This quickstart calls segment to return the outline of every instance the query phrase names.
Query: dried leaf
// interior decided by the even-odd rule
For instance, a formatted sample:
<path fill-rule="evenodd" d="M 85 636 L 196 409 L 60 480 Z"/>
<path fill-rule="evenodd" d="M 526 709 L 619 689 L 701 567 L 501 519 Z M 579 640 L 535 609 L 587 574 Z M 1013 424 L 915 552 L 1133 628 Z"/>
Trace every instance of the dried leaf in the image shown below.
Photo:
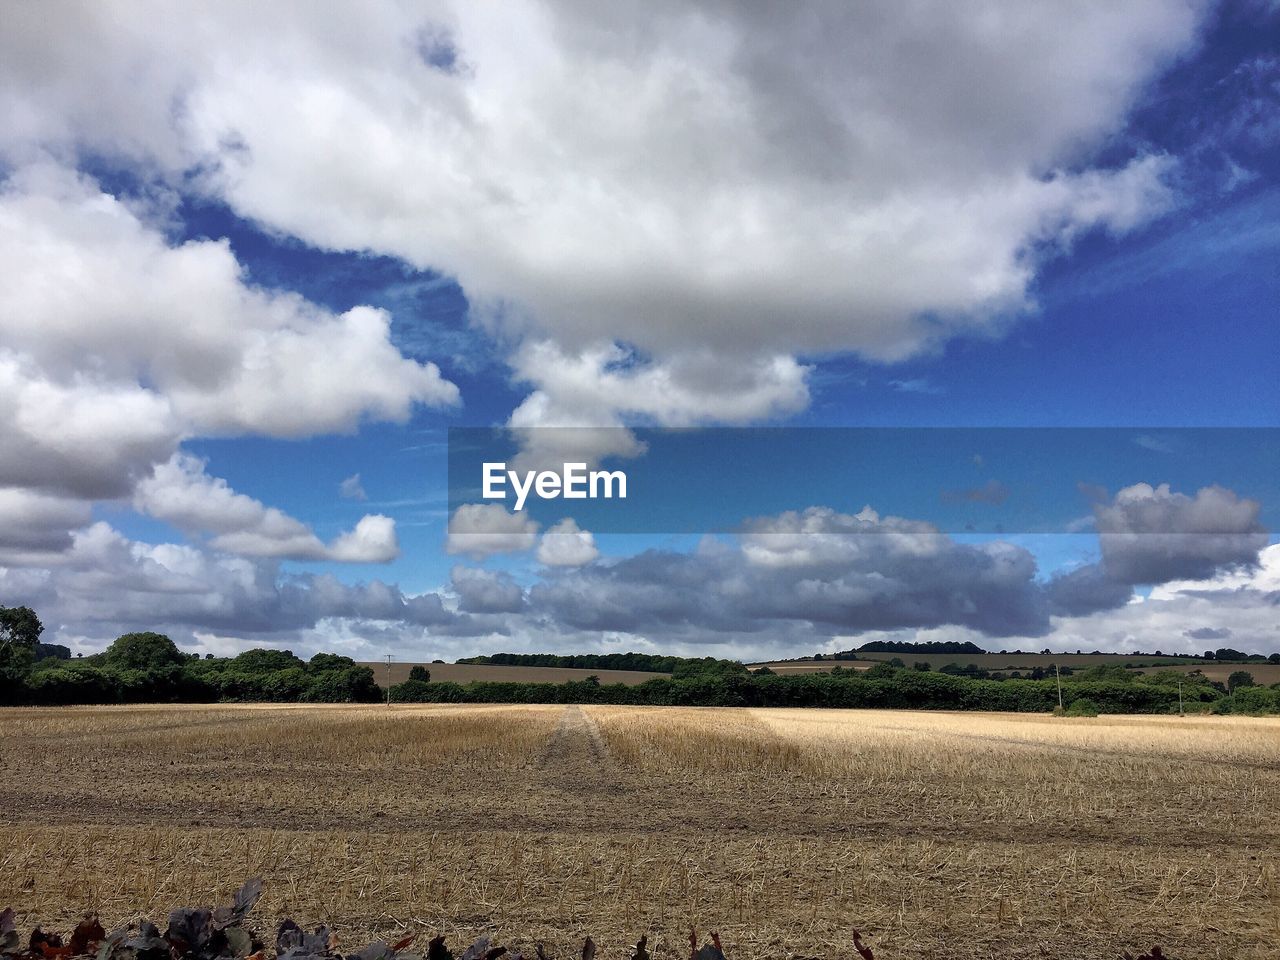
<path fill-rule="evenodd" d="M 214 932 L 212 911 L 205 909 L 185 908 L 172 911 L 169 916 L 169 922 L 164 937 L 179 954 L 197 953 L 202 952 L 209 942 Z"/>
<path fill-rule="evenodd" d="M 391 949 L 394 953 L 402 950 L 411 945 L 416 937 L 414 934 L 410 934 L 391 945 Z"/>
<path fill-rule="evenodd" d="M 283 954 L 302 947 L 305 935 L 302 929 L 291 919 L 284 919 L 277 929 L 276 948 L 278 954 Z"/>
<path fill-rule="evenodd" d="M 14 912 L 11 907 L 6 907 L 0 914 L 0 955 L 11 955 L 19 952 L 21 941 L 16 929 L 16 921 Z"/>
<path fill-rule="evenodd" d="M 241 919 L 248 913 L 261 897 L 262 893 L 262 882 L 260 878 L 252 878 L 246 882 L 235 895 L 233 901 L 233 910 Z"/>
<path fill-rule="evenodd" d="M 87 916 L 77 924 L 73 932 L 69 944 L 73 956 L 84 956 L 94 952 L 94 948 L 105 936 L 105 931 L 99 922 L 97 916 Z"/>
<path fill-rule="evenodd" d="M 223 931 L 228 945 L 235 956 L 241 958 L 248 957 L 254 950 L 253 938 L 249 932 L 240 926 L 230 926 Z"/>

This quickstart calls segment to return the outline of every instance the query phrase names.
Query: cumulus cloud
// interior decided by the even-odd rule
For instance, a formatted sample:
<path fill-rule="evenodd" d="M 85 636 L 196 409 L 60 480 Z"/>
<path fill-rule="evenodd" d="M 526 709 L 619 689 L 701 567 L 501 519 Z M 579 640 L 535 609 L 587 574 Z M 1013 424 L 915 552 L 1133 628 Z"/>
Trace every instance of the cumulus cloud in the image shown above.
<path fill-rule="evenodd" d="M 857 515 L 842 514 L 825 507 L 755 520 L 736 545 L 710 544 L 692 554 L 653 550 L 612 563 L 599 563 L 551 577 L 530 589 L 533 608 L 573 628 L 671 634 L 754 633 L 770 629 L 844 632 L 953 624 L 966 625 L 990 635 L 1039 635 L 1049 628 L 1033 556 L 1024 549 L 1005 543 L 961 545 L 927 524 L 878 515 L 868 508 Z"/>
<path fill-rule="evenodd" d="M 524 591 L 510 574 L 456 565 L 451 573 L 451 586 L 459 601 L 459 610 L 471 613 L 516 613 L 524 608 Z"/>
<path fill-rule="evenodd" d="M 646 359 L 614 343 L 598 344 L 570 353 L 549 340 L 525 343 L 510 360 L 517 380 L 534 388 L 507 421 L 522 445 L 519 465 L 524 468 L 557 467 L 566 461 L 596 464 L 607 456 L 633 457 L 644 448 L 622 424 L 634 420 L 672 427 L 717 423 L 739 424 L 771 419 L 798 412 L 808 406 L 807 368 L 785 354 L 731 363 L 706 351 L 688 352 L 662 360 Z"/>
<path fill-rule="evenodd" d="M 178 428 L 193 432 L 231 434 L 248 433 L 289 437 L 352 429 L 365 419 L 405 420 L 414 404 L 448 405 L 457 402 L 457 388 L 442 378 L 436 366 L 405 359 L 389 340 L 389 316 L 383 311 L 360 306 L 337 316 L 291 293 L 268 291 L 248 286 L 226 241 L 191 241 L 172 247 L 160 231 L 89 179 L 49 162 L 20 168 L 5 183 L 0 198 L 0 253 L 10 273 L 0 293 L 0 325 L 6 348 L 49 381 L 66 388 L 85 382 L 127 389 L 144 385 L 157 402 L 151 419 L 168 414 Z M 98 414 L 103 420 L 125 421 L 129 412 L 107 409 Z"/>
<path fill-rule="evenodd" d="M 530 550 L 535 544 L 539 524 L 524 513 L 509 512 L 503 505 L 495 504 L 465 504 L 457 508 L 449 519 L 445 545 L 446 552 L 451 555 L 462 554 L 481 560 L 492 555 Z"/>
<path fill-rule="evenodd" d="M 211 477 L 205 472 L 205 461 L 179 453 L 163 464 L 156 465 L 151 475 L 138 483 L 132 500 L 136 509 L 196 535 L 211 534 L 210 545 L 216 549 L 248 556 L 369 563 L 389 562 L 398 556 L 399 548 L 393 519 L 380 515 L 363 516 L 354 529 L 340 535 L 327 546 L 306 524 L 233 489 L 223 479 Z"/>
<path fill-rule="evenodd" d="M 1219 486 L 1204 487 L 1191 496 L 1171 490 L 1170 486 L 1141 483 L 1120 490 L 1111 502 L 1095 504 L 1094 512 L 1106 575 L 1124 584 L 1157 584 L 1179 579 L 1207 579 L 1223 569 L 1256 566 L 1260 550 L 1266 545 L 1269 537 L 1259 522 L 1260 504 Z"/>
<path fill-rule="evenodd" d="M 466 505 L 453 516 L 445 549 L 475 558 L 538 547 L 545 579 L 525 594 L 526 614 L 450 612 L 434 594 L 408 598 L 392 586 L 281 577 L 272 556 L 366 559 L 395 555 L 394 524 L 374 514 L 326 545 L 303 523 L 181 466 L 181 441 L 202 434 L 295 437 L 405 419 L 416 405 L 453 405 L 458 393 L 434 365 L 404 358 L 391 342 L 388 314 L 363 305 L 337 314 L 290 293 L 253 287 L 225 241 L 173 242 L 149 213 L 113 197 L 67 164 L 90 155 L 227 204 L 241 217 L 319 248 L 387 254 L 456 278 L 528 395 L 510 416 L 511 428 L 581 427 L 577 460 L 641 453 L 625 424 L 751 423 L 792 415 L 809 404 L 808 368 L 796 357 L 851 352 L 886 362 L 933 350 L 952 337 L 998 335 L 1030 302 L 1037 268 L 1089 231 L 1134 231 L 1177 204 L 1178 160 L 1140 149 L 1098 161 L 1145 86 L 1195 41 L 1205 0 L 1143 0 L 1007 10 L 997 3 L 896 5 L 891 12 L 829 0 L 797 11 L 742 4 L 567 5 L 521 0 L 497 8 L 446 1 L 435 5 L 323 10 L 231 2 L 188 11 L 146 2 L 13 10 L 0 37 L 0 156 L 9 175 L 0 194 L 0 491 L 0 551 L 56 559 L 0 572 L 6 592 L 47 598 L 68 624 L 189 623 L 211 635 L 381 622 L 475 634 L 524 622 L 557 630 L 704 640 L 745 634 L 808 642 L 832 632 L 916 629 L 1036 636 L 1089 624 L 1133 636 L 1143 608 L 1199 617 L 1201 595 L 1264 611 L 1265 539 L 1246 500 L 1132 488 L 1098 509 L 1103 565 L 1039 583 L 1030 553 L 1011 544 L 960 544 L 915 521 L 818 509 L 760 520 L 730 544 L 559 567 L 543 558 L 594 547 L 585 531 L 539 526 L 496 505 Z M 142 546 L 86 520 L 88 501 L 129 500 L 158 468 L 178 470 L 172 486 L 136 495 L 208 544 Z M 460 606 L 513 604 L 512 583 L 460 573 L 452 586 Z M 1129 583 L 1165 583 L 1144 603 L 1127 603 Z M 1166 524 L 1214 518 L 1185 543 Z"/>
<path fill-rule="evenodd" d="M 35 606 L 55 629 L 92 636 L 100 642 L 128 629 L 170 629 L 181 637 L 199 629 L 233 632 L 243 638 L 313 629 L 325 619 L 395 621 L 414 628 L 443 627 L 466 632 L 466 622 L 445 608 L 438 593 L 407 596 L 398 587 L 377 581 L 350 586 L 329 575 L 283 575 L 275 562 L 225 554 L 190 545 L 141 543 L 129 540 L 102 521 L 74 532 L 72 546 L 35 577 L 30 571 L 0 567 L 0 596 L 18 598 Z"/>
<path fill-rule="evenodd" d="M 176 453 L 182 440 L 198 434 L 296 436 L 353 429 L 366 420 L 405 420 L 415 404 L 448 405 L 457 402 L 457 390 L 434 365 L 405 359 L 390 342 L 388 314 L 363 306 L 335 315 L 293 294 L 250 287 L 226 241 L 191 241 L 173 246 L 162 230 L 88 178 L 47 160 L 18 167 L 0 187 L 0 257 L 7 269 L 0 302 L 0 485 L 36 499 L 23 524 L 24 538 L 47 548 L 87 522 L 86 506 L 72 507 L 70 500 L 126 499 L 185 528 L 214 532 L 220 548 L 254 555 L 382 561 L 396 556 L 394 529 L 386 518 L 367 518 L 327 549 L 303 524 L 212 484 L 181 490 L 190 462 Z M 196 515 L 223 509 L 222 518 Z"/>
<path fill-rule="evenodd" d="M 91 518 L 91 506 L 84 501 L 41 494 L 17 488 L 0 488 L 0 563 L 7 556 L 12 560 L 23 554 L 57 553 L 70 547 L 72 540 L 70 531 L 87 525 Z"/>
<path fill-rule="evenodd" d="M 88 15 L 46 12 L 10 17 L 0 48 L 0 100 L 9 118 L 0 147 L 15 157 L 49 146 L 144 159 L 174 178 L 198 170 L 194 182 L 247 217 L 327 249 L 380 251 L 458 277 L 482 322 L 517 341 L 557 343 L 571 357 L 615 343 L 634 343 L 664 371 L 734 357 L 747 378 L 797 352 L 848 351 L 889 361 L 930 349 L 953 335 L 997 332 L 1027 301 L 1039 259 L 1088 230 L 1130 231 L 1170 208 L 1176 162 L 1164 155 L 1139 153 L 1112 166 L 1089 163 L 1153 76 L 1192 45 L 1207 3 L 1164 0 L 1035 8 L 1009 18 L 998 4 L 897 6 L 892 14 L 830 0 L 796 14 L 734 4 L 661 3 L 641 17 L 625 4 L 569 5 L 523 0 L 496 11 L 448 1 L 431 8 L 389 7 L 362 14 L 225 4 L 188 16 L 145 4 L 107 5 Z M 719 417 L 722 401 L 677 389 L 663 406 L 683 417 Z M 254 417 L 267 416 L 264 379 L 232 387 Z M 424 35 L 452 51 L 445 62 L 424 53 Z M 334 337 L 362 337 L 339 324 Z"/>
<path fill-rule="evenodd" d="M 572 518 L 566 518 L 545 531 L 540 539 L 536 553 L 537 560 L 544 565 L 556 567 L 576 567 L 592 562 L 600 555 L 594 541 L 594 537 L 589 531 L 581 530 Z"/>
<path fill-rule="evenodd" d="M 545 649 L 711 651 L 732 656 L 770 656 L 840 647 L 865 639 L 970 639 L 987 646 L 1019 645 L 1025 637 L 1051 649 L 1200 650 L 1211 635 L 1249 650 L 1280 651 L 1280 544 L 1265 548 L 1254 570 L 1236 569 L 1205 580 L 1174 581 L 1118 605 L 1063 602 L 1060 590 L 1035 578 L 1035 563 L 1024 549 L 1006 543 L 961 544 L 908 522 L 820 510 L 760 519 L 760 537 L 778 536 L 777 564 L 748 556 L 743 540 L 709 540 L 688 554 L 656 549 L 618 560 L 599 560 L 579 568 L 544 567 L 542 578 L 526 590 L 508 573 L 456 566 L 446 591 L 410 595 L 383 581 L 348 585 L 331 576 L 286 576 L 275 561 L 214 552 L 199 546 L 133 543 L 102 522 L 85 527 L 44 569 L 0 566 L 0 598 L 34 604 L 50 625 L 51 635 L 88 651 L 127 629 L 159 628 L 222 652 L 247 643 L 289 643 L 301 649 L 336 649 L 370 658 L 389 650 L 429 653 Z M 798 528 L 807 528 L 820 546 L 803 552 L 790 540 Z M 1071 587 L 1087 598 L 1096 584 Z"/>
<path fill-rule="evenodd" d="M 1253 568 L 1237 567 L 1205 579 L 1172 581 L 1153 588 L 1146 598 L 1106 612 L 1057 620 L 1049 639 L 1054 649 L 1103 649 L 1178 652 L 1202 652 L 1211 634 L 1213 643 L 1229 634 L 1233 648 L 1269 653 L 1280 651 L 1280 544 L 1271 544 L 1260 551 L 1257 564 Z"/>
<path fill-rule="evenodd" d="M 1049 580 L 1046 589 L 1052 613 L 1059 616 L 1081 616 L 1122 606 L 1129 602 L 1133 595 L 1132 585 L 1113 579 L 1099 564 L 1086 564 L 1072 570 L 1056 575 Z"/>

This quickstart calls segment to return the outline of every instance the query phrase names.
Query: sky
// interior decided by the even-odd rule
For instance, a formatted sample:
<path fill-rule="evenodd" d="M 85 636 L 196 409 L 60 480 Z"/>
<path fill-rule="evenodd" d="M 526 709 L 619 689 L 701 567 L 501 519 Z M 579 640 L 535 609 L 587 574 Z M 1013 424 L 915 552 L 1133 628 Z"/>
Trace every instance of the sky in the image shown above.
<path fill-rule="evenodd" d="M 728 3 L 516 3 L 281 4 L 24 6 L 7 13 L 0 53 L 0 604 L 35 607 L 51 640 L 88 654 L 127 630 L 158 629 L 192 652 L 226 654 L 257 646 L 417 661 L 501 651 L 641 651 L 763 659 L 844 649 L 872 639 L 969 640 L 989 649 L 1280 651 L 1279 443 L 1280 405 L 1280 7 L 1263 1 L 1144 0 L 1053 5 L 923 2 L 880 7 L 818 2 L 797 10 Z M 548 501 L 523 511 L 476 499 L 459 466 L 459 438 L 480 427 L 525 466 L 579 459 L 628 471 L 638 487 L 626 503 Z"/>

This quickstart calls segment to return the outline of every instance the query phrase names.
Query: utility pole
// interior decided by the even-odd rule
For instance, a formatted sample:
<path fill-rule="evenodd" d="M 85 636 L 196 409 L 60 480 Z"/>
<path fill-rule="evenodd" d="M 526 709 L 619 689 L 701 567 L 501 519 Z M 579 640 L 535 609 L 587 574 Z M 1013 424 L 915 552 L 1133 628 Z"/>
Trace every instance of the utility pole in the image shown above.
<path fill-rule="evenodd" d="M 1179 715 L 1180 717 L 1184 716 L 1183 697 L 1183 682 L 1180 678 L 1178 686 L 1179 690 Z"/>
<path fill-rule="evenodd" d="M 386 678 L 387 679 L 385 697 L 386 695 L 386 706 L 390 707 L 391 670 L 391 668 L 394 657 L 390 654 L 386 654 L 385 659 L 387 665 Z"/>
<path fill-rule="evenodd" d="M 1061 681 L 1060 669 L 1056 663 L 1054 663 L 1057 682 L 1058 704 L 1060 712 L 1064 710 L 1063 701 L 1063 697 Z"/>

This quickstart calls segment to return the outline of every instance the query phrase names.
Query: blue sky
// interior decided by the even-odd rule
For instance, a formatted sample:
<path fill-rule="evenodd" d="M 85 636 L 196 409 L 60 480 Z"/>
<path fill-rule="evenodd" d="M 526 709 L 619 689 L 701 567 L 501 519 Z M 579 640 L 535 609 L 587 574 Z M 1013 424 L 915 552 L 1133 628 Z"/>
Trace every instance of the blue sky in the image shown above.
<path fill-rule="evenodd" d="M 0 307 L 0 408 L 11 411 L 1 472 L 0 603 L 32 602 L 58 637 L 87 651 L 129 627 L 161 627 L 194 650 L 226 652 L 257 644 L 405 656 L 517 649 L 653 649 L 761 656 L 835 647 L 882 635 L 1137 649 L 1190 645 L 1192 628 L 1229 623 L 1241 646 L 1280 651 L 1268 610 L 1277 588 L 1275 460 L 1246 454 L 1271 434 L 1234 434 L 1211 453 L 1182 429 L 1280 427 L 1274 362 L 1280 351 L 1280 18 L 1270 6 L 1153 3 L 1002 22 L 997 45 L 958 7 L 867 23 L 839 4 L 815 7 L 809 24 L 748 12 L 672 12 L 687 29 L 663 33 L 605 6 L 590 30 L 567 8 L 515 5 L 525 44 L 463 7 L 381 14 L 358 26 L 280 9 L 246 41 L 237 8 L 136 34 L 124 9 L 73 24 L 24 19 L 9 40 L 56 63 L 60 30 L 106 51 L 94 65 L 67 62 L 56 85 L 22 57 L 0 71 L 2 98 L 20 120 L 0 139 L 6 248 L 19 282 Z M 570 515 L 555 504 L 522 516 L 471 513 L 449 533 L 449 427 L 595 427 L 624 444 L 628 428 L 711 428 L 692 449 L 629 461 L 638 478 L 709 466 L 735 451 L 718 427 L 832 428 L 782 439 L 735 490 L 662 493 L 682 522 L 648 528 L 596 504 Z M 951 479 L 899 442 L 857 466 L 822 445 L 857 427 L 1125 427 L 1087 455 L 1049 441 L 957 454 Z M 944 532 L 935 567 L 840 544 L 864 504 L 880 512 L 875 524 L 928 520 Z M 765 541 L 724 532 L 753 516 L 768 528 Z M 429 27 L 451 55 L 409 43 Z M 744 612 L 733 592 L 747 582 L 761 601 Z M 1206 602 L 1244 589 L 1255 605 Z M 713 592 L 702 616 L 679 598 Z"/>

